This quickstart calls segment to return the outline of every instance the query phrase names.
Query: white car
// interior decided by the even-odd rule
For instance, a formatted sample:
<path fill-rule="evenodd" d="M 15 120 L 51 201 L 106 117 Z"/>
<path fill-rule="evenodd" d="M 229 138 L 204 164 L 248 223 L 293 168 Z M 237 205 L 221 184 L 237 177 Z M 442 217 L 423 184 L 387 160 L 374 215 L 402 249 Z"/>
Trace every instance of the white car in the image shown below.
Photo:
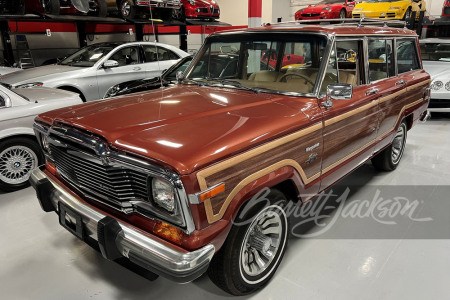
<path fill-rule="evenodd" d="M 429 39 L 420 40 L 420 44 L 423 63 L 423 67 L 431 76 L 431 97 L 428 112 L 450 112 L 450 39 L 431 38 Z"/>
<path fill-rule="evenodd" d="M 161 75 L 162 71 L 169 68 L 179 60 L 189 54 L 173 46 L 154 42 L 135 42 L 131 43 L 106 43 L 94 44 L 83 48 L 55 65 L 37 67 L 8 74 L 0 77 L 0 82 L 16 87 L 37 87 L 42 86 L 62 89 L 78 93 L 84 101 L 89 101 L 103 98 L 109 88 L 119 83 L 126 81 L 157 77 Z"/>
<path fill-rule="evenodd" d="M 7 192 L 12 191 L 28 186 L 28 179 L 32 170 L 40 164 L 44 163 L 44 158 L 34 134 L 33 125 L 35 116 L 41 113 L 63 107 L 83 103 L 78 94 L 72 92 L 48 88 L 12 89 L 4 84 L 0 84 L 0 189 Z"/>
<path fill-rule="evenodd" d="M 18 68 L 10 67 L 0 66 L 0 76 L 3 75 L 9 74 L 20 70 L 22 69 Z"/>

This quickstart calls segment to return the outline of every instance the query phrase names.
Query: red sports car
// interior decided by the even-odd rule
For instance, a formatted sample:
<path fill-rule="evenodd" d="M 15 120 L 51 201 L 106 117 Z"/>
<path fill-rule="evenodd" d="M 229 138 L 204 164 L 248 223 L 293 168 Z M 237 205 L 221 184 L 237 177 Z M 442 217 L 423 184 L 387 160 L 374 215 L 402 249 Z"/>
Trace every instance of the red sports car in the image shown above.
<path fill-rule="evenodd" d="M 444 0 L 444 3 L 442 11 L 442 17 L 450 17 L 450 0 Z"/>
<path fill-rule="evenodd" d="M 220 15 L 220 9 L 218 3 L 214 0 L 181 0 L 183 7 L 182 5 L 181 18 L 189 18 L 214 19 L 218 19 Z"/>
<path fill-rule="evenodd" d="M 325 19 L 352 18 L 352 11 L 357 1 L 352 1 L 346 0 L 345 3 L 325 4 L 320 4 L 313 6 L 311 5 L 305 8 L 298 10 L 295 14 L 295 20 L 304 20 Z"/>

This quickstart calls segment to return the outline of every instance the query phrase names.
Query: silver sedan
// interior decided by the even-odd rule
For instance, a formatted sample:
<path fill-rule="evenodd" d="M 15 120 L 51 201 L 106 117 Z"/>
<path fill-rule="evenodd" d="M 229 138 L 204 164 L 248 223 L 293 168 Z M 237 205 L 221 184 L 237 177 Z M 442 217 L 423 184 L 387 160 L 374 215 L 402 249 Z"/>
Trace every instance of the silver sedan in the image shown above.
<path fill-rule="evenodd" d="M 0 82 L 11 85 L 16 88 L 37 87 L 43 86 L 62 89 L 78 93 L 84 101 L 101 99 L 109 88 L 119 83 L 127 81 L 160 76 L 163 70 L 167 69 L 179 60 L 189 54 L 173 46 L 154 42 L 136 42 L 127 44 L 113 43 L 103 43 L 90 45 L 82 49 L 55 65 L 43 66 L 11 73 L 0 77 Z"/>

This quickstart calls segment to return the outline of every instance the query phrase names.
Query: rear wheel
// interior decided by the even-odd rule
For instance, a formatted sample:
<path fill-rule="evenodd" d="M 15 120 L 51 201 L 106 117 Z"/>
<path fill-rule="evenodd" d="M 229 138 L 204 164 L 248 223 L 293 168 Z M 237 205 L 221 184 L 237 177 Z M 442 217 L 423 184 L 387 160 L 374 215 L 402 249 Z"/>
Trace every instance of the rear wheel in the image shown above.
<path fill-rule="evenodd" d="M 407 134 L 407 126 L 404 120 L 400 125 L 397 131 L 393 141 L 390 146 L 385 149 L 374 157 L 372 159 L 372 163 L 376 169 L 383 171 L 391 171 L 396 169 L 403 155 L 404 150 L 406 142 Z"/>
<path fill-rule="evenodd" d="M 134 19 L 136 16 L 136 8 L 132 0 L 122 0 L 120 3 L 119 9 L 119 13 L 122 18 L 129 19 Z"/>
<path fill-rule="evenodd" d="M 10 192 L 24 188 L 30 185 L 28 180 L 31 174 L 31 171 L 44 162 L 44 157 L 36 141 L 27 138 L 17 137 L 18 138 L 13 138 L 0 142 L 0 189 L 7 192 Z"/>
<path fill-rule="evenodd" d="M 267 197 L 270 201 L 270 205 L 263 207 L 254 207 L 241 218 L 237 219 L 238 223 L 234 225 L 229 234 L 225 243 L 213 259 L 208 270 L 208 274 L 212 281 L 219 287 L 230 294 L 237 295 L 243 295 L 251 293 L 263 287 L 268 283 L 275 273 L 281 261 L 287 247 L 288 227 L 288 222 L 285 210 L 286 197 L 279 190 L 271 190 Z"/>
<path fill-rule="evenodd" d="M 340 11 L 339 18 L 341 19 L 345 19 L 346 17 L 346 13 L 345 9 L 343 9 Z"/>
<path fill-rule="evenodd" d="M 41 2 L 43 9 L 46 14 L 57 15 L 61 14 L 60 13 L 60 1 L 58 0 L 42 0 Z"/>

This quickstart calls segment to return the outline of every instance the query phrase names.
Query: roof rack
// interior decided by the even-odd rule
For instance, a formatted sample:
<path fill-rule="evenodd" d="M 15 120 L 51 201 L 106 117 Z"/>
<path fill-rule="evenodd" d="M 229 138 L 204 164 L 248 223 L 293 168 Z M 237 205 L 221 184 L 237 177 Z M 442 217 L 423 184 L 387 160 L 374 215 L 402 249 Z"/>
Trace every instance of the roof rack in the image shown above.
<path fill-rule="evenodd" d="M 324 24 L 329 25 L 345 25 L 354 24 L 358 27 L 369 26 L 380 26 L 387 27 L 406 28 L 408 24 L 404 21 L 394 20 L 387 20 L 371 18 L 351 18 L 347 19 L 328 19 L 308 20 L 304 20 L 290 21 L 271 24 L 269 23 L 266 25 L 271 25 L 273 26 L 289 24 L 310 25 Z"/>

